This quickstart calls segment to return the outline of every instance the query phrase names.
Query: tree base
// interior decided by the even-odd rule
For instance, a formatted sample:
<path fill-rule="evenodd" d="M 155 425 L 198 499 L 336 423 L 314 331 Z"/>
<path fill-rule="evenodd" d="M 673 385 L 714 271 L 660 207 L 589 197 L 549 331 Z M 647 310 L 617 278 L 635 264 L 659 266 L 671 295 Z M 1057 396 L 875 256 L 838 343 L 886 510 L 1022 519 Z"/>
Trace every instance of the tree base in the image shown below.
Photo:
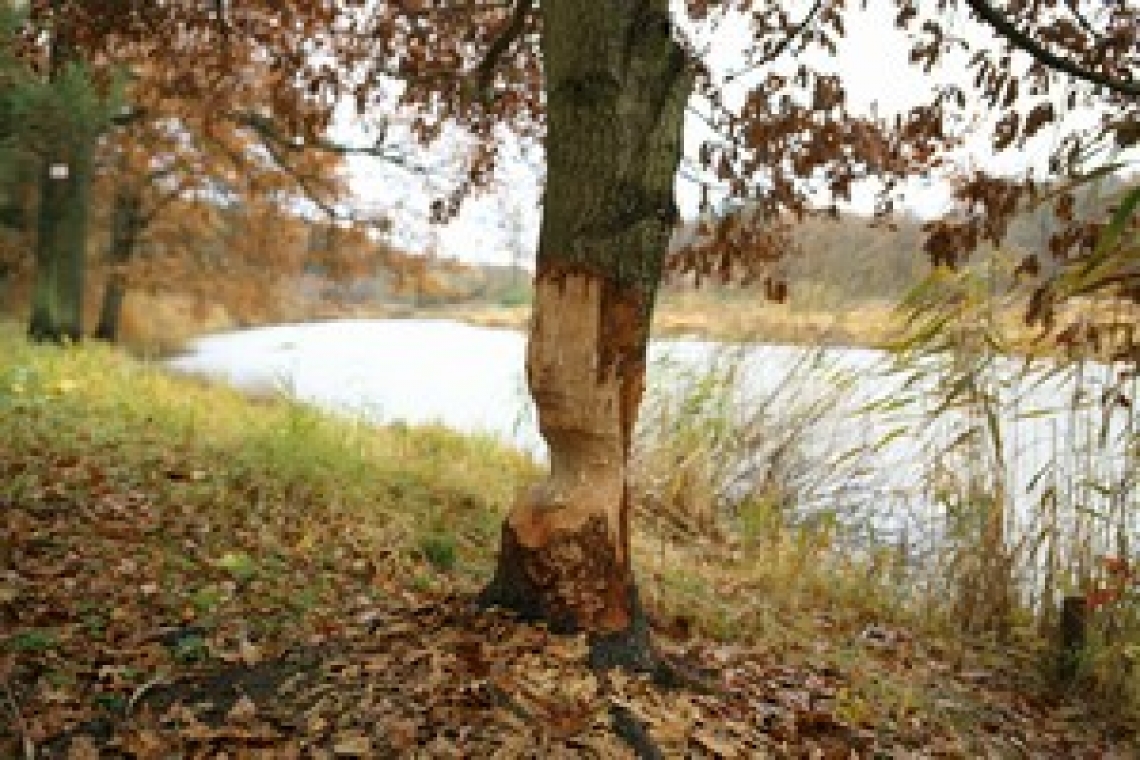
<path fill-rule="evenodd" d="M 514 612 L 522 621 L 545 624 L 555 634 L 570 635 L 586 632 L 589 646 L 588 665 L 600 671 L 617 668 L 650 675 L 658 688 L 685 689 L 712 694 L 718 690 L 705 674 L 666 658 L 654 644 L 652 630 L 632 575 L 614 561 L 567 549 L 584 543 L 595 548 L 606 545 L 597 534 L 606 530 L 600 519 L 580 530 L 552 537 L 546 546 L 535 549 L 523 547 L 508 520 L 504 525 L 498 564 L 494 577 L 476 598 L 476 603 L 483 608 L 496 607 Z M 606 582 L 619 593 L 605 595 L 622 606 L 625 624 L 615 629 L 601 630 L 588 625 L 574 613 L 574 608 L 557 594 L 568 586 L 566 565 L 561 565 L 562 575 L 555 575 L 544 569 L 555 558 L 563 560 L 568 552 L 584 557 L 579 572 L 590 574 L 588 580 L 597 586 Z"/>
<path fill-rule="evenodd" d="M 600 670 L 619 668 L 640 672 L 656 672 L 660 659 L 652 643 L 649 625 L 631 573 L 616 557 L 604 520 L 600 517 L 588 521 L 577 530 L 559 532 L 549 536 L 544 545 L 534 548 L 523 546 L 509 520 L 504 523 L 497 568 L 493 578 L 476 600 L 482 606 L 511 610 L 524 621 L 545 623 L 553 633 L 569 635 L 585 632 L 589 639 L 591 667 Z"/>
<path fill-rule="evenodd" d="M 545 623 L 555 633 L 568 635 L 585 632 L 588 638 L 588 666 L 595 671 L 618 669 L 650 675 L 654 684 L 663 689 L 690 689 L 704 693 L 713 693 L 717 689 L 701 676 L 665 657 L 654 644 L 648 618 L 643 607 L 631 572 L 614 559 L 604 520 L 598 517 L 576 531 L 568 531 L 549 536 L 545 545 L 532 549 L 522 545 L 508 519 L 504 524 L 496 574 L 475 600 L 481 607 L 497 607 L 512 611 L 525 621 Z M 585 625 L 586 621 L 599 619 L 597 614 L 577 615 L 572 594 L 568 599 L 559 592 L 582 587 L 572 581 L 593 583 L 592 588 L 602 588 L 601 598 L 621 603 L 625 624 L 618 629 L 600 630 Z M 664 756 L 645 725 L 627 708 L 615 703 L 610 708 L 613 732 L 627 744 L 639 759 L 656 760 Z M 563 562 L 552 572 L 551 563 L 556 560 Z M 578 558 L 578 562 L 566 564 L 567 556 Z M 593 548 L 593 553 L 581 550 L 585 547 Z"/>
<path fill-rule="evenodd" d="M 48 319 L 34 314 L 29 324 L 28 335 L 29 340 L 34 343 L 53 343 L 59 345 L 75 344 L 80 342 L 83 338 L 81 331 L 74 329 L 61 328 Z"/>

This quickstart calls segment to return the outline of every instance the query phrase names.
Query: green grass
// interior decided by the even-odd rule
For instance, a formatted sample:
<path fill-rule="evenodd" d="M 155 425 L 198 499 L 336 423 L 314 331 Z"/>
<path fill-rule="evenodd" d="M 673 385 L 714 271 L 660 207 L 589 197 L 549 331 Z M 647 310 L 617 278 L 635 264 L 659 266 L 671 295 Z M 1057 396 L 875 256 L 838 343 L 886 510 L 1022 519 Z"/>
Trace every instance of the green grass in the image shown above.
<path fill-rule="evenodd" d="M 488 577 L 496 541 L 488 540 L 488 526 L 497 525 L 518 487 L 538 476 L 535 463 L 485 437 L 464 436 L 441 427 L 376 426 L 323 413 L 283 397 L 253 400 L 232 389 L 167 373 L 160 366 L 134 361 L 105 345 L 62 348 L 29 346 L 18 326 L 0 322 L 0 501 L 18 504 L 100 504 L 144 517 L 122 529 L 145 539 L 130 560 L 145 567 L 153 582 L 152 599 L 201 617 L 224 612 L 232 602 L 219 588 L 257 586 L 265 593 L 300 600 L 325 597 L 320 569 L 331 575 L 348 566 L 364 574 L 414 575 L 418 568 L 463 568 L 469 581 Z M 297 575 L 297 561 L 306 562 L 315 572 Z"/>

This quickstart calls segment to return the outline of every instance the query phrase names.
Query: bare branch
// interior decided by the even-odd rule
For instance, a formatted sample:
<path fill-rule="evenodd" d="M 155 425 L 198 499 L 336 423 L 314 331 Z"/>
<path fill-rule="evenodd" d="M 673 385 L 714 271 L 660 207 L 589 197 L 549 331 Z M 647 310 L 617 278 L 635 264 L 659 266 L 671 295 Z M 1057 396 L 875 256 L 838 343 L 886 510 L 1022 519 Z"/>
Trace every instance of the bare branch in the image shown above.
<path fill-rule="evenodd" d="M 525 25 L 526 18 L 534 4 L 534 0 L 517 0 L 514 10 L 507 25 L 495 39 L 477 68 L 479 92 L 481 95 L 490 91 L 495 68 L 498 64 L 499 60 L 512 44 L 521 34 Z"/>
<path fill-rule="evenodd" d="M 299 144 L 282 133 L 273 119 L 253 112 L 231 112 L 227 117 L 234 123 L 251 129 L 264 141 L 290 152 L 302 151 L 306 149 L 316 150 L 341 156 L 365 156 L 382 159 L 414 173 L 427 174 L 430 170 L 425 166 L 409 161 L 406 156 L 381 145 L 365 146 L 350 146 L 324 138 Z"/>
<path fill-rule="evenodd" d="M 176 200 L 183 196 L 183 193 L 191 187 L 192 183 L 187 179 L 182 179 L 174 188 L 159 196 L 152 206 L 146 213 L 142 214 L 139 220 L 139 226 L 144 229 L 149 226 L 163 209 L 168 206 Z"/>
<path fill-rule="evenodd" d="M 1084 31 L 1096 40 L 1102 40 L 1103 36 L 1096 30 L 1079 8 L 1077 0 L 1066 0 L 1066 6 L 1077 21 Z"/>
<path fill-rule="evenodd" d="M 313 179 L 302 172 L 279 150 L 280 146 L 269 142 L 263 141 L 264 146 L 277 167 L 292 177 L 307 199 L 319 207 L 329 220 L 345 219 L 345 215 L 337 211 L 335 207 L 322 198 L 320 193 L 312 185 Z"/>
<path fill-rule="evenodd" d="M 1002 37 L 1031 56 L 1037 61 L 1058 71 L 1133 99 L 1140 97 L 1140 84 L 1111 77 L 1101 73 L 1087 70 L 1074 61 L 1056 55 L 1014 25 L 1005 15 L 986 0 L 966 0 L 967 5 Z"/>
<path fill-rule="evenodd" d="M 793 27 L 771 52 L 759 59 L 750 62 L 744 67 L 727 75 L 724 81 L 726 85 L 738 77 L 755 70 L 776 60 L 784 54 L 793 42 L 812 22 L 823 6 L 823 0 L 816 0 L 812 7 L 800 23 Z"/>

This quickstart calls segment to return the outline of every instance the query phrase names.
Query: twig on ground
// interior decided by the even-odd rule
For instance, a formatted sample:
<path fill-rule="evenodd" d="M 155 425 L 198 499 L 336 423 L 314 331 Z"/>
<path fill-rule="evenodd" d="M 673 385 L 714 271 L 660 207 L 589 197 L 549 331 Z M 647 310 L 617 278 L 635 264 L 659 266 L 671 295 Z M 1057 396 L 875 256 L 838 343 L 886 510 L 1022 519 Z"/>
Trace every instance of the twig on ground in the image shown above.
<path fill-rule="evenodd" d="M 167 682 L 165 675 L 160 673 L 136 688 L 127 702 L 125 711 L 128 716 L 133 712 L 134 708 L 146 693 L 157 686 L 166 684 Z"/>

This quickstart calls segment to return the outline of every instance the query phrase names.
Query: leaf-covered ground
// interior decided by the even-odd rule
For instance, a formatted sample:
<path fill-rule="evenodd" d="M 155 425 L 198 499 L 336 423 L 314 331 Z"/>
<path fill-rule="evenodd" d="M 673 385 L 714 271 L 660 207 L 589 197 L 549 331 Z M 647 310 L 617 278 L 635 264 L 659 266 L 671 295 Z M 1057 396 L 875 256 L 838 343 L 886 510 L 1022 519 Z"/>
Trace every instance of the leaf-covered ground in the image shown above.
<path fill-rule="evenodd" d="M 319 415 L 288 402 L 254 403 L 226 390 L 172 378 L 103 349 L 28 349 L 9 328 L 0 327 L 0 757 L 630 757 L 657 752 L 666 757 L 1136 757 L 1135 736 L 1125 721 L 1090 716 L 1080 701 L 1047 690 L 1030 656 L 924 636 L 870 603 L 853 612 L 825 583 L 805 582 L 781 595 L 758 567 L 783 563 L 781 549 L 731 556 L 718 546 L 682 546 L 642 534 L 643 584 L 662 648 L 702 675 L 708 689 L 664 690 L 637 676 L 589 671 L 583 642 L 471 607 L 469 597 L 489 571 L 500 517 L 514 489 L 536 474 L 532 464 L 489 443 L 436 429 L 372 428 Z"/>

